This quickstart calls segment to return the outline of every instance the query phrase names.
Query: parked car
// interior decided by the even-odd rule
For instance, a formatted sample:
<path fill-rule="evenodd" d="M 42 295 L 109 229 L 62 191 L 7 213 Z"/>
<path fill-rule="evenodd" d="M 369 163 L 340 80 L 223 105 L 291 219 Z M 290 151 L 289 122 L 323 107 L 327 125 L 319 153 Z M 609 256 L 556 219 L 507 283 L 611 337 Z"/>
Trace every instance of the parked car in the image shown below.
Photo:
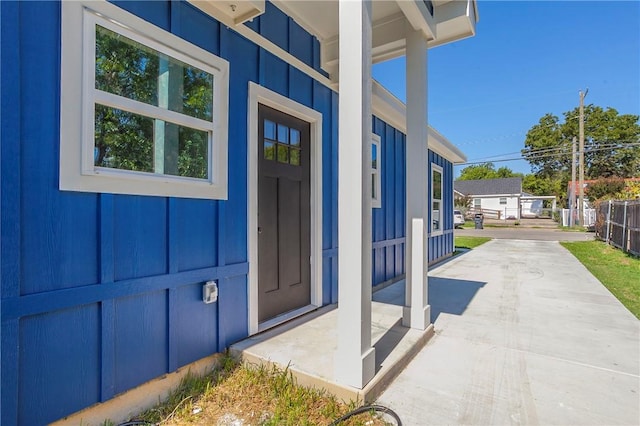
<path fill-rule="evenodd" d="M 465 220 L 464 216 L 460 210 L 454 210 L 454 227 L 456 228 L 460 227 L 465 224 Z"/>

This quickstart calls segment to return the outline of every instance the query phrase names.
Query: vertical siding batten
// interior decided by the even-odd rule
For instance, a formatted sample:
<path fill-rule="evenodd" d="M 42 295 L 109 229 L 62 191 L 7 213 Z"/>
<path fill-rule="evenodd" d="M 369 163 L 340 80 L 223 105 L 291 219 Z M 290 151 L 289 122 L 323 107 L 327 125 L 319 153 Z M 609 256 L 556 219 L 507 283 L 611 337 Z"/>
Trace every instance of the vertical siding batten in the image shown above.
<path fill-rule="evenodd" d="M 396 199 L 395 166 L 396 151 L 397 149 L 395 138 L 395 129 L 390 126 L 385 126 L 383 142 L 384 166 L 382 170 L 382 174 L 384 185 L 384 190 L 382 196 L 382 204 L 387 214 L 387 218 L 385 222 L 385 239 L 394 239 L 398 238 L 395 231 L 395 221 L 398 214 L 395 204 Z M 395 263 L 395 252 L 397 248 L 397 244 L 385 248 L 385 266 L 386 274 L 384 278 L 385 282 L 399 275 Z"/>
<path fill-rule="evenodd" d="M 178 345 L 177 324 L 178 319 L 177 293 L 177 289 L 171 287 L 167 292 L 168 343 L 167 370 L 169 372 L 175 371 L 178 367 L 177 352 Z M 177 242 L 179 221 L 177 210 L 177 200 L 174 198 L 169 198 L 167 204 L 167 261 L 169 274 L 174 274 L 179 271 L 178 254 L 178 240 Z M 178 8 L 172 7 L 172 29 L 173 27 L 173 12 Z"/>
<path fill-rule="evenodd" d="M 22 4 L 18 2 L 0 2 L 0 29 L 2 41 L 0 48 L 2 71 L 0 75 L 0 85 L 2 93 L 1 101 L 0 129 L 2 136 L 0 159 L 2 163 L 0 181 L 1 188 L 0 193 L 2 208 L 0 212 L 2 238 L 0 240 L 2 255 L 0 259 L 2 266 L 1 287 L 2 299 L 18 296 L 20 291 L 19 284 L 21 264 L 20 257 L 20 230 L 22 225 L 20 215 L 20 152 L 21 80 L 22 74 L 20 68 L 20 9 Z M 18 415 L 18 368 L 19 324 L 17 319 L 2 321 L 0 368 L 2 372 L 0 423 L 9 425 L 17 423 Z"/>
<path fill-rule="evenodd" d="M 100 305 L 101 321 L 101 388 L 100 401 L 105 401 L 115 396 L 115 354 L 114 350 L 115 336 L 115 307 L 114 300 L 102 300 Z M 114 244 L 113 240 L 114 234 L 114 202 L 112 194 L 99 194 L 100 206 L 100 284 L 105 285 L 113 285 L 114 279 Z"/>

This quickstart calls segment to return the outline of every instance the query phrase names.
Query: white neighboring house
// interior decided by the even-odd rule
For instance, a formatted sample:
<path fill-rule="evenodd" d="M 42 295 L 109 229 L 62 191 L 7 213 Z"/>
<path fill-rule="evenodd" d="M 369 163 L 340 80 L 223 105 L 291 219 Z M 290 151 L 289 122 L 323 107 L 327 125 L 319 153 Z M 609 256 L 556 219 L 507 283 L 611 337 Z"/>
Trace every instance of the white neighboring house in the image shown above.
<path fill-rule="evenodd" d="M 479 180 L 459 180 L 454 182 L 454 192 L 456 197 L 468 196 L 472 199 L 471 210 L 475 212 L 483 211 L 485 217 L 501 219 L 520 219 L 520 206 L 521 198 L 525 195 L 522 191 L 522 180 L 519 176 L 515 178 L 485 179 Z"/>

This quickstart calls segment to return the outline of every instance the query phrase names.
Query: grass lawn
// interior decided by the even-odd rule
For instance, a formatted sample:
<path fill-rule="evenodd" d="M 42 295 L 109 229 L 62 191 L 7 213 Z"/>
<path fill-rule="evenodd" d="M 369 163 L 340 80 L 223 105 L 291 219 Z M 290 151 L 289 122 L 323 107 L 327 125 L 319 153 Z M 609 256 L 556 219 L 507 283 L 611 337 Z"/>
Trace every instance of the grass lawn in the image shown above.
<path fill-rule="evenodd" d="M 491 237 L 485 237 L 463 236 L 456 236 L 454 239 L 454 244 L 456 249 L 472 249 L 491 240 Z"/>
<path fill-rule="evenodd" d="M 560 242 L 566 248 L 625 306 L 640 320 L 640 259 L 631 256 L 600 241 L 587 241 L 583 242 Z"/>
<path fill-rule="evenodd" d="M 216 369 L 210 374 L 202 377 L 187 376 L 166 401 L 137 417 L 135 424 L 146 425 L 188 425 L 192 424 L 215 425 L 327 425 L 357 407 L 354 403 L 346 404 L 324 391 L 297 385 L 290 372 L 267 367 L 242 365 L 230 356 L 224 354 Z M 390 417 L 367 411 L 343 421 L 339 425 L 369 425 L 376 426 L 388 424 Z M 113 422 L 105 421 L 102 426 L 111 426 Z"/>

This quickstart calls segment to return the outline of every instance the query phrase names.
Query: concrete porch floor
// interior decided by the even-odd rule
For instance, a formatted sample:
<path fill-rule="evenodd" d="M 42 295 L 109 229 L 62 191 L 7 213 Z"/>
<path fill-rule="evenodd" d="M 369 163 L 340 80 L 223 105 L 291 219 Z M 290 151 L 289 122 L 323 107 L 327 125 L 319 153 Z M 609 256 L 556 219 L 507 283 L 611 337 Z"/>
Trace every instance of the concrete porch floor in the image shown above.
<path fill-rule="evenodd" d="M 376 351 L 376 375 L 362 390 L 334 382 L 334 366 L 337 341 L 337 305 L 325 307 L 257 335 L 248 338 L 231 346 L 231 353 L 236 356 L 241 356 L 244 362 L 265 365 L 274 365 L 282 369 L 288 368 L 299 384 L 325 389 L 345 401 L 373 402 L 421 349 L 433 334 L 433 324 L 423 331 L 402 326 L 402 307 L 404 303 L 404 291 L 405 281 L 401 280 L 374 293 L 372 305 L 372 344 Z"/>

